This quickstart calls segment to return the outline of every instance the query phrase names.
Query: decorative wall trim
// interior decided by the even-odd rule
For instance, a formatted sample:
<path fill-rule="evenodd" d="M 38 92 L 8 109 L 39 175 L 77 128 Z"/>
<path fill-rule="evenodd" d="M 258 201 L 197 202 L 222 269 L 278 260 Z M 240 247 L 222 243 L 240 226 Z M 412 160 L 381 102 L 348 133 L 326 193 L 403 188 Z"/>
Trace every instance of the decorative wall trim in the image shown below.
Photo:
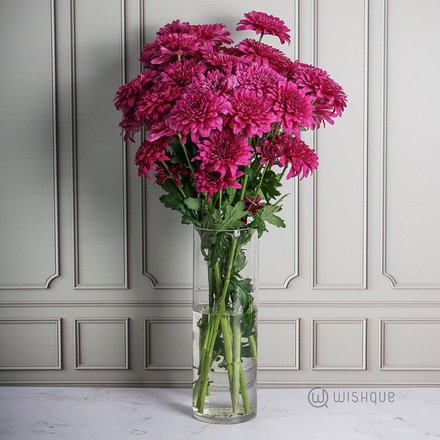
<path fill-rule="evenodd" d="M 165 308 L 176 307 L 181 307 L 190 308 L 192 305 L 192 301 L 168 300 L 161 301 L 149 300 L 144 301 L 140 300 L 89 300 L 71 300 L 69 301 L 0 301 L 0 307 L 4 308 L 59 307 L 149 307 L 161 307 Z M 394 308 L 425 308 L 440 307 L 440 301 L 400 301 L 396 302 L 388 301 L 333 301 L 259 301 L 260 308 L 285 308 L 308 307 L 312 308 L 319 307 L 334 308 L 345 307 L 350 308 L 357 307 L 368 308 L 366 307 L 377 308 L 387 307 Z"/>
<path fill-rule="evenodd" d="M 388 103 L 388 16 L 388 0 L 383 0 L 382 28 L 382 90 L 382 124 L 381 128 L 382 138 L 382 173 L 381 178 L 382 196 L 381 235 L 381 275 L 388 279 L 394 289 L 397 287 L 397 283 L 393 276 L 387 272 L 387 248 L 386 244 L 387 238 L 387 188 L 386 184 L 387 178 L 387 136 L 386 129 L 387 125 Z"/>
<path fill-rule="evenodd" d="M 54 272 L 48 276 L 42 283 L 28 283 L 24 284 L 19 282 L 10 284 L 0 283 L 0 290 L 5 289 L 48 289 L 51 281 L 59 276 L 59 243 L 58 187 L 58 172 L 57 149 L 57 95 L 56 72 L 56 55 L 55 46 L 56 30 L 55 7 L 54 0 L 49 0 L 50 26 L 50 52 L 51 86 L 51 119 L 52 155 L 52 163 L 53 207 L 53 223 L 54 227 L 53 231 L 54 249 Z"/>
<path fill-rule="evenodd" d="M 75 318 L 74 323 L 74 366 L 75 370 L 80 370 L 84 369 L 88 370 L 129 369 L 128 352 L 128 318 Z M 123 350 L 123 355 L 124 361 L 120 364 L 113 363 L 105 364 L 87 364 L 81 360 L 81 324 L 122 324 Z"/>
<path fill-rule="evenodd" d="M 290 365 L 276 366 L 270 365 L 266 365 L 259 360 L 258 367 L 258 371 L 294 371 L 300 369 L 300 361 L 299 357 L 300 349 L 300 336 L 299 338 L 300 331 L 299 318 L 289 319 L 263 319 L 265 318 L 259 320 L 259 325 L 263 324 L 278 325 L 289 324 L 293 325 L 294 339 L 294 362 Z M 282 346 L 283 342 L 281 340 L 279 346 Z"/>
<path fill-rule="evenodd" d="M 311 388 L 319 386 L 325 388 L 352 388 L 357 387 L 380 388 L 389 388 L 393 387 L 398 388 L 421 387 L 429 388 L 433 387 L 437 388 L 440 387 L 440 381 L 419 382 L 417 381 L 376 381 L 372 382 L 362 381 L 324 381 L 286 380 L 280 381 L 260 380 L 257 387 L 261 389 L 270 388 L 278 389 L 287 388 L 291 389 L 300 388 Z M 165 380 L 161 379 L 156 381 L 148 380 L 150 381 L 115 381 L 105 381 L 101 380 L 93 381 L 86 381 L 82 380 L 74 381 L 19 381 L 15 380 L 11 381 L 0 381 L 0 386 L 61 386 L 112 387 L 135 387 L 158 388 L 192 388 L 191 379 L 187 380 Z"/>
<path fill-rule="evenodd" d="M 368 98 L 369 94 L 369 0 L 363 0 L 363 59 L 362 130 L 362 184 L 363 188 L 362 201 L 362 237 L 360 261 L 361 267 L 361 278 L 358 284 L 336 283 L 318 283 L 318 227 L 317 223 L 318 209 L 318 194 L 319 168 L 312 174 L 312 289 L 339 290 L 346 290 L 367 289 L 367 267 L 368 263 L 367 252 L 368 208 L 368 138 L 369 116 Z M 319 0 L 313 0 L 312 5 L 312 15 L 313 19 L 312 26 L 312 57 L 314 65 L 318 65 L 318 8 Z M 318 132 L 315 130 L 312 135 L 311 147 L 318 152 Z"/>
<path fill-rule="evenodd" d="M 49 275 L 44 284 L 44 288 L 48 288 L 51 281 L 59 276 L 59 235 L 58 226 L 59 222 L 58 217 L 58 171 L 57 148 L 57 94 L 56 71 L 56 42 L 55 44 L 56 34 L 55 5 L 54 0 L 50 0 L 51 28 L 51 61 L 52 83 L 52 101 L 52 126 L 51 126 L 53 145 L 53 191 L 54 205 L 53 209 L 54 221 L 54 265 L 55 270 L 53 274 Z"/>
<path fill-rule="evenodd" d="M 312 337 L 311 342 L 311 351 L 312 355 L 311 362 L 311 370 L 319 370 L 338 371 L 343 370 L 345 371 L 366 370 L 366 325 L 367 321 L 366 318 L 355 319 L 350 318 L 332 319 L 322 318 L 324 319 L 311 319 L 311 333 Z M 318 343 L 317 339 L 318 333 L 318 324 L 323 324 L 323 323 L 331 325 L 335 324 L 340 325 L 351 325 L 356 324 L 360 326 L 361 330 L 361 338 L 359 342 L 361 353 L 361 363 L 358 365 L 343 365 L 345 364 L 337 365 L 333 364 L 329 365 L 318 363 Z"/>
<path fill-rule="evenodd" d="M 79 266 L 79 244 L 78 240 L 79 234 L 78 203 L 78 136 L 77 111 L 76 42 L 75 5 L 76 0 L 70 0 L 70 35 L 71 91 L 71 115 L 72 157 L 73 220 L 73 259 L 74 289 L 128 289 L 128 284 L 127 275 L 128 271 L 127 226 L 127 170 L 126 157 L 127 145 L 121 137 L 122 171 L 122 180 L 121 184 L 123 197 L 122 202 L 122 229 L 121 233 L 123 238 L 122 257 L 124 268 L 123 282 L 119 284 L 93 283 L 82 283 L 80 279 Z M 120 0 L 120 13 L 121 17 L 120 24 L 120 82 L 122 86 L 126 81 L 126 37 L 125 0 Z"/>
<path fill-rule="evenodd" d="M 389 281 L 393 289 L 440 289 L 440 283 L 399 283 L 393 275 L 388 272 L 387 263 L 387 252 L 388 224 L 387 207 L 388 203 L 387 184 L 387 168 L 388 164 L 387 155 L 388 144 L 387 139 L 388 99 L 388 59 L 389 51 L 388 47 L 389 27 L 389 8 L 388 10 L 389 0 L 383 0 L 382 28 L 382 119 L 381 123 L 382 159 L 382 173 L 381 177 L 382 199 L 381 208 L 382 206 L 381 219 L 381 275 Z"/>
<path fill-rule="evenodd" d="M 299 182 L 298 177 L 294 177 L 292 184 L 292 191 L 289 196 L 293 198 L 292 226 L 293 232 L 293 243 L 285 251 L 293 254 L 293 266 L 292 268 L 293 272 L 285 276 L 284 280 L 281 280 L 277 283 L 259 283 L 259 290 L 284 290 L 288 288 L 291 281 L 299 276 Z"/>
<path fill-rule="evenodd" d="M 299 6 L 300 0 L 294 0 L 294 16 L 293 21 L 294 25 L 293 36 L 294 40 L 293 47 L 293 56 L 294 60 L 299 60 L 300 58 L 300 4 Z"/>
<path fill-rule="evenodd" d="M 27 325 L 38 325 L 45 324 L 54 325 L 55 336 L 56 340 L 56 347 L 57 361 L 53 365 L 45 366 L 36 365 L 32 366 L 22 365 L 0 365 L 0 370 L 61 370 L 62 368 L 61 325 L 61 318 L 0 318 L 0 328 L 2 324 Z"/>
<path fill-rule="evenodd" d="M 162 364 L 164 365 L 156 364 L 151 363 L 151 356 L 150 349 L 152 345 L 150 338 L 151 332 L 151 328 L 152 324 L 169 324 L 176 324 L 174 323 L 192 325 L 192 318 L 166 318 L 160 319 L 144 318 L 144 347 L 145 351 L 144 362 L 144 370 L 192 370 L 191 366 L 175 364 Z"/>
<path fill-rule="evenodd" d="M 410 325 L 419 324 L 435 324 L 439 326 L 439 341 L 440 339 L 440 320 L 436 319 L 422 318 L 424 319 L 409 318 L 405 319 L 399 318 L 387 318 L 385 319 L 379 319 L 379 342 L 378 346 L 379 350 L 379 370 L 386 371 L 440 371 L 440 363 L 437 365 L 424 365 L 415 363 L 411 364 L 391 365 L 387 365 L 386 358 L 386 327 L 393 324 L 406 324 Z M 437 345 L 431 349 L 438 349 L 438 345 Z M 405 340 L 401 342 L 404 344 Z"/>

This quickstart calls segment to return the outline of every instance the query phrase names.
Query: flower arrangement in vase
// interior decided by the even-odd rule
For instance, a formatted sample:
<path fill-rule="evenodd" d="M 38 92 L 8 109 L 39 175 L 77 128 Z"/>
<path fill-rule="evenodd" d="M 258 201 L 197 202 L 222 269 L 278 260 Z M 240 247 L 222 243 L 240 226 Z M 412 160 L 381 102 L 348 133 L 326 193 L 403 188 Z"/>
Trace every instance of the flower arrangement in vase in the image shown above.
<path fill-rule="evenodd" d="M 246 270 L 255 269 L 253 241 L 267 231 L 267 224 L 286 227 L 280 215 L 282 198 L 280 190 L 283 178 L 306 177 L 319 165 L 317 155 L 301 138 L 301 131 L 316 129 L 342 115 L 348 101 L 343 89 L 322 69 L 290 59 L 281 51 L 262 42 L 264 36 L 278 37 L 282 44 L 290 42 L 289 30 L 281 19 L 265 13 L 252 11 L 239 21 L 236 30 L 254 30 L 259 40 L 247 38 L 234 45 L 229 32 L 222 23 L 196 25 L 176 20 L 160 29 L 154 42 L 146 44 L 140 55 L 144 70 L 116 92 L 115 107 L 123 113 L 120 125 L 125 141 L 134 141 L 134 135 L 144 129 L 147 135 L 134 156 L 139 175 L 151 179 L 150 173 L 165 192 L 159 199 L 167 207 L 180 212 L 182 223 L 194 225 L 194 360 L 193 405 L 195 418 L 220 423 L 232 423 L 250 419 L 256 415 L 257 311 L 255 271 L 247 275 Z"/>

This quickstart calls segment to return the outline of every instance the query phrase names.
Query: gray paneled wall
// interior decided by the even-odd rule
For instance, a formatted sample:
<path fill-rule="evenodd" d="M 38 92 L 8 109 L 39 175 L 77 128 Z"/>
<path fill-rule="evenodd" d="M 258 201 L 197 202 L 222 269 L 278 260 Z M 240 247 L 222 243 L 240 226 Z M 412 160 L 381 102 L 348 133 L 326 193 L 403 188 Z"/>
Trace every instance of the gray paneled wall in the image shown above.
<path fill-rule="evenodd" d="M 210 2 L 173 0 L 166 4 L 145 0 L 3 0 L 0 5 L 1 108 L 0 117 L 0 384 L 49 384 L 187 386 L 191 384 L 192 317 L 191 304 L 191 228 L 180 224 L 178 215 L 165 209 L 159 202 L 160 188 L 138 178 L 133 160 L 137 145 L 123 143 L 112 101 L 117 87 L 140 72 L 139 52 L 143 44 L 153 40 L 158 27 L 177 18 L 195 23 L 223 22 L 232 30 L 245 11 L 260 10 L 281 17 L 293 31 L 294 43 L 286 48 L 266 39 L 289 56 L 325 69 L 345 88 L 350 102 L 342 119 L 314 134 L 304 133 L 304 140 L 317 149 L 321 166 L 310 180 L 285 182 L 285 230 L 272 229 L 260 242 L 259 379 L 260 386 L 367 385 L 440 385 L 440 305 L 438 203 L 440 180 L 437 168 L 440 156 L 436 134 L 440 86 L 431 76 L 440 69 L 440 61 L 431 48 L 440 44 L 439 2 L 430 0 L 281 0 L 270 4 L 262 0 Z M 234 39 L 253 36 L 233 31 Z"/>
<path fill-rule="evenodd" d="M 47 288 L 52 279 L 58 276 L 57 146 L 56 137 L 56 88 L 54 31 L 55 27 L 54 2 L 49 0 L 38 0 L 33 2 L 7 1 L 1 3 L 0 24 L 1 31 L 0 54 L 2 58 L 0 92 L 2 105 L 0 111 L 1 158 L 0 163 L 0 188 L 1 223 L 0 246 L 1 251 L 0 270 L 0 286 L 5 289 Z M 23 17 L 24 10 L 27 17 Z"/>

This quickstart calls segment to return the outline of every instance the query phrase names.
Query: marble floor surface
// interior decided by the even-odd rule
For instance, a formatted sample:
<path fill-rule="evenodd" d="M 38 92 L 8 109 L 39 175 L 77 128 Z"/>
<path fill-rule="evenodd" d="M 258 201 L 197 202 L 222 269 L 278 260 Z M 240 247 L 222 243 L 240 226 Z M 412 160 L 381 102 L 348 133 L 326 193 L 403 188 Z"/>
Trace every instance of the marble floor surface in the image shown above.
<path fill-rule="evenodd" d="M 81 440 L 164 440 L 207 439 L 212 440 L 225 439 L 282 440 L 286 439 L 347 440 L 401 439 L 422 440 L 440 439 L 440 388 L 372 388 L 344 389 L 340 388 L 290 389 L 259 389 L 258 394 L 258 416 L 251 421 L 230 426 L 201 423 L 193 418 L 190 405 L 191 389 L 123 388 L 91 388 L 1 387 L 0 392 L 0 440 L 41 440 L 58 439 Z"/>

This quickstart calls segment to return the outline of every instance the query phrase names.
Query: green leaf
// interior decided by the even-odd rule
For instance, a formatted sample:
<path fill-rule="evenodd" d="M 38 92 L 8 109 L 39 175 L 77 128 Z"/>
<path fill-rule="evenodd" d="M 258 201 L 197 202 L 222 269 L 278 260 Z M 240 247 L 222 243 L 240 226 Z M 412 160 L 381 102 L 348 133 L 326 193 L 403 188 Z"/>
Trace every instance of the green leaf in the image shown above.
<path fill-rule="evenodd" d="M 181 218 L 181 223 L 184 224 L 191 224 L 195 223 L 195 221 L 193 217 L 189 215 L 185 214 L 183 214 Z"/>
<path fill-rule="evenodd" d="M 238 274 L 243 270 L 246 265 L 247 261 L 246 260 L 246 256 L 244 252 L 243 251 L 236 255 L 236 256 L 233 263 L 233 271 Z"/>
<path fill-rule="evenodd" d="M 227 205 L 225 210 L 224 219 L 218 219 L 215 223 L 217 229 L 221 230 L 234 229 L 239 228 L 243 226 L 241 219 L 249 213 L 244 211 L 244 207 L 245 205 L 244 201 L 238 201 L 235 206 Z"/>
<path fill-rule="evenodd" d="M 170 163 L 176 164 L 174 163 L 181 164 L 183 163 L 179 157 L 175 154 L 174 153 L 171 157 Z"/>
<path fill-rule="evenodd" d="M 265 174 L 262 182 L 261 183 L 261 190 L 267 202 L 268 200 L 278 197 L 282 194 L 277 189 L 282 185 L 278 180 L 277 176 L 272 170 L 268 170 Z"/>
<path fill-rule="evenodd" d="M 200 210 L 202 206 L 202 202 L 201 199 L 197 198 L 193 198 L 191 197 L 184 200 L 185 205 L 191 210 L 195 211 L 199 211 Z"/>
<path fill-rule="evenodd" d="M 278 216 L 274 214 L 273 215 L 267 218 L 266 221 L 271 224 L 277 227 L 285 228 L 286 226 L 284 220 Z"/>
<path fill-rule="evenodd" d="M 233 201 L 235 197 L 237 190 L 237 189 L 230 186 L 226 189 L 226 192 L 230 201 Z"/>
<path fill-rule="evenodd" d="M 250 223 L 249 227 L 257 230 L 258 234 L 258 238 L 261 238 L 262 234 L 267 231 L 265 224 L 266 223 L 259 218 L 256 218 Z"/>
<path fill-rule="evenodd" d="M 185 206 L 184 202 L 184 198 L 178 187 L 177 189 L 172 179 L 168 179 L 160 186 L 169 194 L 165 194 L 159 197 L 159 199 L 166 207 L 177 211 L 183 214 L 191 214 L 187 207 Z"/>
<path fill-rule="evenodd" d="M 174 153 L 174 157 L 175 157 L 174 161 L 177 162 L 184 164 L 186 163 L 186 159 L 181 145 L 180 144 L 178 140 L 177 140 L 170 142 L 170 146 Z"/>
<path fill-rule="evenodd" d="M 159 197 L 159 200 L 163 203 L 165 207 L 175 210 L 182 213 L 182 214 L 186 214 L 187 213 L 187 209 L 185 206 L 182 202 L 182 197 L 175 194 L 166 194 Z"/>
<path fill-rule="evenodd" d="M 251 279 L 247 278 L 242 280 L 232 279 L 230 281 L 230 289 L 232 289 L 232 299 L 233 303 L 239 303 L 243 308 L 243 312 L 245 314 L 253 300 L 251 293 L 253 290 Z"/>

